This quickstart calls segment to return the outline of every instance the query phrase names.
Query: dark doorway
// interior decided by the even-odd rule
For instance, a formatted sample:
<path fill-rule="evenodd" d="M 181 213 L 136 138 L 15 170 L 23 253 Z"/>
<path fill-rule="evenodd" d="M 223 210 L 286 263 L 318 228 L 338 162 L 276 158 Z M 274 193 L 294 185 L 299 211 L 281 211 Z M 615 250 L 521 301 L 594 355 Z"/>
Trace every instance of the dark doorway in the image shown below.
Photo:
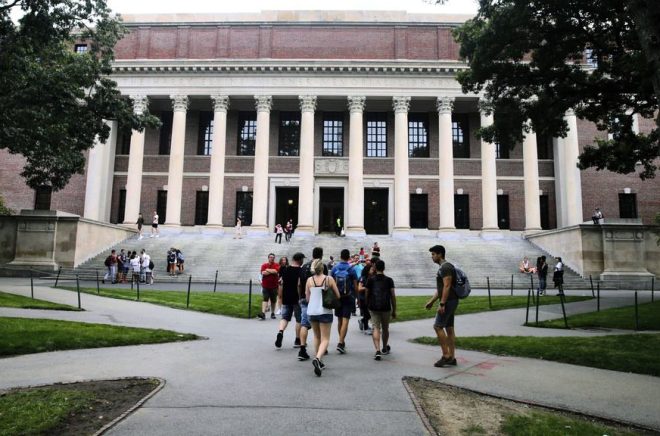
<path fill-rule="evenodd" d="M 340 217 L 342 227 L 345 227 L 344 214 L 343 215 L 344 199 L 344 188 L 326 188 L 320 187 L 320 194 L 319 219 L 319 232 L 336 232 L 336 221 L 338 217 Z"/>
<path fill-rule="evenodd" d="M 549 219 L 549 199 L 548 195 L 540 195 L 539 199 L 540 203 L 540 215 L 541 229 L 545 230 L 550 228 Z"/>
<path fill-rule="evenodd" d="M 167 199 L 167 191 L 159 190 L 157 194 L 157 200 L 156 211 L 158 215 L 159 219 L 158 220 L 159 224 L 164 224 L 166 219 Z"/>
<path fill-rule="evenodd" d="M 299 188 L 292 188 L 276 187 L 276 201 L 275 220 L 275 224 L 281 224 L 284 228 L 289 219 L 293 219 L 294 229 L 297 223 L 299 192 Z"/>
<path fill-rule="evenodd" d="M 455 225 L 457 229 L 470 229 L 469 199 L 469 195 L 465 194 L 454 194 Z"/>
<path fill-rule="evenodd" d="M 498 222 L 499 229 L 510 229 L 509 212 L 509 195 L 498 195 L 497 198 Z"/>
<path fill-rule="evenodd" d="M 51 205 L 51 201 L 52 189 L 50 186 L 44 185 L 35 190 L 35 203 L 34 210 L 50 210 Z"/>
<path fill-rule="evenodd" d="M 240 219 L 243 226 L 250 226 L 252 220 L 253 198 L 253 192 L 237 192 L 236 203 L 236 209 L 235 213 L 236 217 Z"/>
<path fill-rule="evenodd" d="M 388 234 L 388 188 L 375 188 L 373 189 L 365 189 L 364 194 L 365 203 L 364 212 L 364 222 L 365 232 L 368 234 Z"/>
<path fill-rule="evenodd" d="M 428 228 L 428 194 L 410 194 L 410 224 L 411 228 L 425 229 Z"/>
<path fill-rule="evenodd" d="M 117 221 L 120 224 L 124 222 L 125 218 L 125 214 L 126 194 L 127 193 L 126 189 L 120 189 L 119 194 L 118 216 Z"/>
<path fill-rule="evenodd" d="M 208 213 L 209 195 L 208 191 L 196 191 L 195 217 L 195 225 L 205 225 L 208 221 Z"/>

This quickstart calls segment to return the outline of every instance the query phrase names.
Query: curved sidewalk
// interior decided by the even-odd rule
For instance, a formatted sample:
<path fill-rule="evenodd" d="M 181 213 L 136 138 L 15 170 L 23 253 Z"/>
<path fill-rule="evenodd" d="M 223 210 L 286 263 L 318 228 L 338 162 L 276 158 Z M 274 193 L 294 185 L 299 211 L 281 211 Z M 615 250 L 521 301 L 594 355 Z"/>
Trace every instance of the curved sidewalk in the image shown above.
<path fill-rule="evenodd" d="M 313 375 L 311 363 L 296 361 L 297 350 L 293 349 L 293 326 L 286 331 L 283 348 L 277 351 L 274 346 L 277 323 L 273 321 L 242 320 L 84 294 L 82 298 L 85 312 L 59 312 L 0 308 L 0 316 L 18 316 L 59 319 L 167 329 L 198 334 L 209 339 L 190 342 L 54 352 L 0 359 L 0 388 L 105 378 L 136 376 L 159 376 L 167 381 L 165 388 L 112 430 L 109 434 L 253 434 L 259 432 L 274 434 L 309 433 L 328 434 L 360 433 L 367 434 L 424 434 L 425 430 L 401 382 L 402 376 L 419 376 L 496 395 L 587 413 L 660 429 L 660 378 L 602 370 L 531 359 L 492 356 L 484 353 L 461 351 L 458 367 L 439 369 L 432 366 L 439 353 L 439 349 L 407 342 L 413 337 L 433 334 L 430 320 L 393 324 L 391 334 L 392 354 L 380 362 L 374 362 L 372 338 L 361 334 L 353 322 L 347 340 L 348 355 L 338 355 L 334 349 L 337 331 L 334 327 L 330 353 L 325 360 L 327 367 L 320 379 Z M 482 334 L 534 335 L 557 335 L 557 331 L 522 327 L 524 309 L 459 316 L 456 331 L 463 336 Z M 40 287 L 35 289 L 39 298 L 76 305 L 76 293 Z M 29 287 L 0 279 L 0 290 L 28 295 Z M 555 306 L 541 307 L 540 318 L 556 317 L 559 309 Z M 584 303 L 570 304 L 571 311 L 589 309 Z M 561 334 L 594 335 L 589 332 L 562 331 Z"/>

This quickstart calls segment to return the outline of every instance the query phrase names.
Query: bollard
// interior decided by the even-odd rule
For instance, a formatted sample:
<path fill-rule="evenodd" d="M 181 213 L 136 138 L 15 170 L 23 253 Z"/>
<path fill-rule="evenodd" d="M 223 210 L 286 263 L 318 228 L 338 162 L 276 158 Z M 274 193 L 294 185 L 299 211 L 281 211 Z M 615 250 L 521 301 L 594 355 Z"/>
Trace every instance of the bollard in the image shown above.
<path fill-rule="evenodd" d="M 188 286 L 187 293 L 187 297 L 186 306 L 188 309 L 190 300 L 191 284 L 192 276 L 189 276 Z"/>
<path fill-rule="evenodd" d="M 514 279 L 514 275 L 512 273 L 511 278 L 511 282 L 510 295 L 513 296 L 513 292 L 514 282 L 513 284 Z"/>
<path fill-rule="evenodd" d="M 592 297 L 595 297 L 594 288 L 593 284 L 592 275 L 589 276 L 591 289 L 592 293 Z"/>
<path fill-rule="evenodd" d="M 213 291 L 215 294 L 217 285 L 218 270 L 216 270 L 215 274 L 214 285 Z"/>
<path fill-rule="evenodd" d="M 34 299 L 34 291 L 33 276 L 33 272 L 31 268 L 30 269 L 30 276 L 31 294 L 31 298 Z"/>
<path fill-rule="evenodd" d="M 76 275 L 76 285 L 77 289 L 78 305 L 78 309 L 81 309 L 81 300 L 79 282 L 79 277 L 77 273 Z"/>
<path fill-rule="evenodd" d="M 99 278 L 99 274 L 98 270 L 95 270 L 96 274 L 96 280 L 97 290 L 97 294 L 100 294 Z"/>
<path fill-rule="evenodd" d="M 600 310 L 600 284 L 598 281 L 597 286 L 597 312 L 601 311 Z"/>
<path fill-rule="evenodd" d="M 530 273 L 530 287 L 533 291 L 534 289 L 534 285 L 533 274 Z"/>
<path fill-rule="evenodd" d="M 535 322 L 537 326 L 539 321 L 538 318 L 539 316 L 540 294 L 539 290 L 537 290 L 536 297 L 536 307 Z M 532 289 L 532 294 L 534 291 L 532 287 Z"/>
<path fill-rule="evenodd" d="M 526 316 L 525 325 L 529 324 L 528 323 L 529 310 L 530 302 L 530 296 L 531 290 L 528 290 L 526 312 Z"/>
<path fill-rule="evenodd" d="M 651 302 L 654 302 L 654 285 L 655 277 L 652 277 L 651 284 Z"/>
<path fill-rule="evenodd" d="M 248 319 L 251 319 L 251 309 L 252 291 L 252 279 L 250 279 L 249 284 L 248 306 Z"/>
<path fill-rule="evenodd" d="M 53 286 L 57 287 L 59 279 L 62 269 L 61 265 L 58 270 L 58 273 L 56 278 L 55 285 Z"/>
<path fill-rule="evenodd" d="M 134 277 L 132 277 L 131 282 L 131 292 L 132 292 L 134 288 L 134 284 L 135 280 Z M 138 281 L 139 283 L 139 280 Z"/>
<path fill-rule="evenodd" d="M 639 329 L 639 322 L 638 303 L 638 293 L 639 292 L 635 291 L 635 330 L 638 331 Z"/>
<path fill-rule="evenodd" d="M 487 277 L 487 287 L 488 293 L 489 305 L 489 309 L 493 310 L 492 309 L 491 292 L 489 277 Z"/>
<path fill-rule="evenodd" d="M 137 299 L 139 302 L 140 298 L 140 280 L 138 280 L 137 283 L 136 287 L 137 295 Z"/>
<path fill-rule="evenodd" d="M 563 318 L 564 318 L 565 328 L 569 328 L 568 325 L 567 319 L 564 302 L 564 298 L 565 298 L 563 294 L 560 295 L 560 300 L 562 308 Z"/>

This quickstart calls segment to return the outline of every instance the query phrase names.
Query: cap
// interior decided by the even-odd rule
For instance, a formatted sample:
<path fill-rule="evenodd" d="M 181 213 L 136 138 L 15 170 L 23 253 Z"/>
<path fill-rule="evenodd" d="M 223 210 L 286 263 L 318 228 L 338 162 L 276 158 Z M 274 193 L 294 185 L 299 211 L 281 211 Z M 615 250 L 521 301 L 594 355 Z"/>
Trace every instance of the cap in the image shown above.
<path fill-rule="evenodd" d="M 304 253 L 298 252 L 292 256 L 293 260 L 298 261 L 302 261 L 305 257 Z"/>

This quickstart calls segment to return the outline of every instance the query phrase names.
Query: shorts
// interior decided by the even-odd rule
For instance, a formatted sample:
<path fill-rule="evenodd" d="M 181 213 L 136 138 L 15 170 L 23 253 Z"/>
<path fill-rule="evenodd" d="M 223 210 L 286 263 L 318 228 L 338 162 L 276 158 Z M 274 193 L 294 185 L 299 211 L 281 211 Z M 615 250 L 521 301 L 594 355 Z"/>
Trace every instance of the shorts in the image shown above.
<path fill-rule="evenodd" d="M 309 318 L 307 314 L 307 310 L 308 304 L 306 300 L 307 299 L 303 299 L 299 300 L 299 305 L 301 314 L 301 318 L 300 322 L 302 327 L 309 329 L 311 328 L 311 324 Z"/>
<path fill-rule="evenodd" d="M 454 315 L 456 310 L 458 306 L 458 299 L 447 300 L 445 307 L 445 313 L 441 314 L 437 311 L 434 326 L 435 328 L 439 328 L 454 327 Z"/>
<path fill-rule="evenodd" d="M 385 327 L 389 326 L 391 318 L 391 311 L 377 311 L 369 310 L 373 327 L 379 329 L 384 325 Z"/>
<path fill-rule="evenodd" d="M 341 297 L 341 308 L 335 309 L 334 313 L 337 317 L 350 319 L 351 315 L 355 310 L 355 298 L 349 295 Z"/>
<path fill-rule="evenodd" d="M 281 313 L 282 319 L 286 320 L 286 321 L 290 322 L 292 318 L 292 314 L 294 316 L 297 323 L 301 323 L 301 309 L 298 304 L 286 305 L 283 304 L 281 308 Z"/>
<path fill-rule="evenodd" d="M 322 315 L 313 315 L 309 317 L 311 322 L 328 323 L 332 324 L 333 320 L 333 315 L 331 314 L 324 314 Z"/>
<path fill-rule="evenodd" d="M 152 224 L 153 229 L 154 228 L 158 228 L 158 224 Z"/>
<path fill-rule="evenodd" d="M 262 293 L 263 301 L 266 302 L 270 300 L 273 305 L 276 303 L 277 299 L 277 288 L 262 288 Z"/>

